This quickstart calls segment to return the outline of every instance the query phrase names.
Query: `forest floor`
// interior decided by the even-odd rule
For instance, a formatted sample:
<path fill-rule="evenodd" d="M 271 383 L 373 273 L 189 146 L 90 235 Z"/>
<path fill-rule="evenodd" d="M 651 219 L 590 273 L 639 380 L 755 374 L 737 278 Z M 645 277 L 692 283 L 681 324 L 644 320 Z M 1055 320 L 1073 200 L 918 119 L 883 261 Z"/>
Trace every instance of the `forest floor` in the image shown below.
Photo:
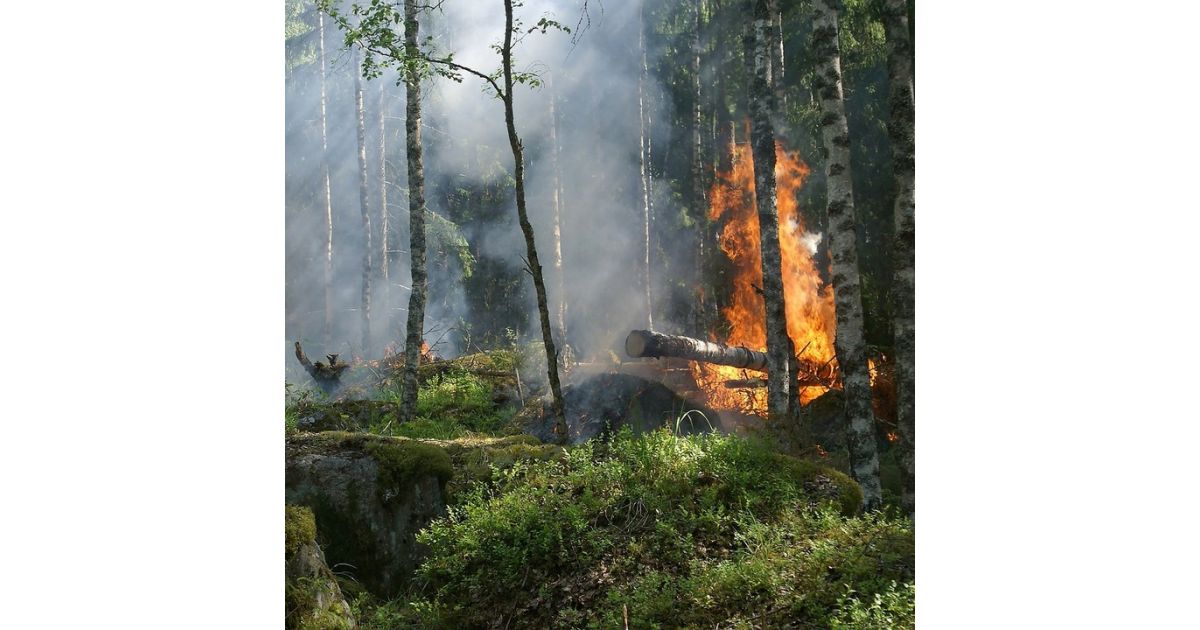
<path fill-rule="evenodd" d="M 609 429 L 564 448 L 529 435 L 529 409 L 541 396 L 527 350 L 510 349 L 422 365 L 416 420 L 396 422 L 399 388 L 395 363 L 360 364 L 347 371 L 344 388 L 331 397 L 307 386 L 289 385 L 285 417 L 289 451 L 289 489 L 294 456 L 314 440 L 379 449 L 433 449 L 449 462 L 449 475 L 438 473 L 441 491 L 436 515 L 413 536 L 419 561 L 397 588 L 383 593 L 346 567 L 321 517 L 329 505 L 318 505 L 311 543 L 322 548 L 333 571 L 325 570 L 348 604 L 344 615 L 330 617 L 293 596 L 298 591 L 290 576 L 287 627 L 442 628 L 905 628 L 915 626 L 913 524 L 892 508 L 860 514 L 861 490 L 830 461 L 781 454 L 766 435 L 681 434 L 679 423 L 634 421 L 629 417 L 646 408 L 636 396 L 608 413 Z"/>

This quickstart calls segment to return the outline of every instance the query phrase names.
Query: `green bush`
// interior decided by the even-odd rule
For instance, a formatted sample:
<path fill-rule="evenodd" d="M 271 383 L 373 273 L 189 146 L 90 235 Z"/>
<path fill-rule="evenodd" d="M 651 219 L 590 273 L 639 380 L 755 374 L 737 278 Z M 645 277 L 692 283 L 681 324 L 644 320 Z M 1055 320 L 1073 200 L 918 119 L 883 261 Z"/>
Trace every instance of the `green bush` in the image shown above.
<path fill-rule="evenodd" d="M 835 630 L 874 630 L 880 628 L 910 629 L 915 628 L 915 585 L 911 583 L 898 587 L 894 581 L 883 592 L 877 593 L 870 599 L 870 603 L 864 603 L 852 590 L 840 601 L 838 610 L 832 621 L 831 628 Z"/>
<path fill-rule="evenodd" d="M 513 627 L 620 627 L 625 609 L 634 628 L 797 624 L 827 627 L 838 614 L 853 615 L 847 588 L 866 598 L 885 592 L 891 582 L 912 580 L 912 523 L 880 514 L 852 515 L 862 497 L 856 484 L 834 470 L 782 456 L 762 443 L 726 436 L 678 437 L 664 431 L 636 437 L 624 431 L 610 443 L 591 442 L 568 451 L 562 460 L 518 462 L 500 474 L 500 482 L 466 493 L 446 518 L 435 522 L 418 537 L 431 551 L 419 570 L 410 602 L 388 613 L 418 620 L 425 627 L 477 627 L 501 620 Z"/>

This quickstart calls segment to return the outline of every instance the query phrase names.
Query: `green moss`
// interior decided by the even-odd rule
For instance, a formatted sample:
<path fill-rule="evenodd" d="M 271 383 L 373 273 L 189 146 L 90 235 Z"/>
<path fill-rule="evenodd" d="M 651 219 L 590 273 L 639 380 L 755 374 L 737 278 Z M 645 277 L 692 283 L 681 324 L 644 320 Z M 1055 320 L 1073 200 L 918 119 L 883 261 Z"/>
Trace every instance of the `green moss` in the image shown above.
<path fill-rule="evenodd" d="M 372 439 L 366 440 L 363 446 L 365 451 L 375 458 L 379 466 L 379 483 L 381 489 L 405 487 L 419 477 L 428 475 L 437 477 L 443 488 L 453 475 L 453 469 L 450 458 L 444 449 L 432 444 L 404 438 L 387 438 L 373 435 Z"/>
<path fill-rule="evenodd" d="M 301 452 L 319 452 L 328 453 L 342 450 L 359 451 L 371 456 L 378 465 L 378 485 L 380 493 L 387 493 L 396 489 L 406 490 L 417 478 L 424 476 L 435 476 L 443 487 L 454 474 L 450 458 L 445 450 L 436 442 L 340 431 L 329 431 L 316 434 L 298 434 L 288 438 L 289 448 Z"/>
<path fill-rule="evenodd" d="M 565 456 L 564 448 L 551 444 L 543 444 L 534 436 L 523 434 L 503 437 L 468 436 L 452 440 L 435 442 L 449 453 L 456 474 L 447 488 L 447 503 L 454 504 L 464 491 L 479 483 L 487 483 L 493 480 L 494 472 L 498 470 L 507 470 L 522 462 L 544 462 L 561 459 Z"/>
<path fill-rule="evenodd" d="M 285 627 L 291 630 L 347 630 L 353 627 L 350 618 L 339 609 L 334 598 L 335 592 L 332 577 L 322 578 L 303 577 L 288 583 L 285 591 L 286 603 Z M 326 601 L 326 605 L 322 607 L 319 602 L 323 597 Z"/>
<path fill-rule="evenodd" d="M 312 511 L 307 507 L 287 505 L 285 511 L 285 546 L 288 553 L 294 553 L 303 545 L 314 541 L 316 534 L 315 518 Z"/>
<path fill-rule="evenodd" d="M 775 460 L 780 467 L 785 470 L 817 500 L 827 497 L 836 497 L 836 503 L 843 515 L 852 516 L 860 510 L 862 503 L 862 489 L 853 479 L 841 472 L 829 467 L 783 455 L 775 455 Z"/>

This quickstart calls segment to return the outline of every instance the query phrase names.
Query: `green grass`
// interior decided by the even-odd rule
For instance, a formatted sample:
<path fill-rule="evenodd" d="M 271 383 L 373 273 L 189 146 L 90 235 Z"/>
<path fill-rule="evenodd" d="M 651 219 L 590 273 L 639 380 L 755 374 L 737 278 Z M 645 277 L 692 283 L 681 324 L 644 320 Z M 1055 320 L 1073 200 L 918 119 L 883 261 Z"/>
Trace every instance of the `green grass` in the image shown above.
<path fill-rule="evenodd" d="M 306 415 L 318 418 L 318 430 L 346 430 L 409 438 L 446 440 L 478 435 L 496 436 L 511 433 L 510 424 L 516 410 L 513 405 L 497 402 L 497 392 L 508 394 L 514 387 L 513 367 L 518 359 L 513 351 L 495 351 L 466 356 L 446 363 L 422 365 L 422 378 L 414 419 L 406 423 L 399 423 L 395 410 L 401 401 L 402 389 L 397 374 L 382 379 L 375 388 L 341 392 L 336 400 L 330 400 L 318 391 L 288 384 L 285 409 L 286 432 L 290 434 L 298 431 L 298 420 Z"/>

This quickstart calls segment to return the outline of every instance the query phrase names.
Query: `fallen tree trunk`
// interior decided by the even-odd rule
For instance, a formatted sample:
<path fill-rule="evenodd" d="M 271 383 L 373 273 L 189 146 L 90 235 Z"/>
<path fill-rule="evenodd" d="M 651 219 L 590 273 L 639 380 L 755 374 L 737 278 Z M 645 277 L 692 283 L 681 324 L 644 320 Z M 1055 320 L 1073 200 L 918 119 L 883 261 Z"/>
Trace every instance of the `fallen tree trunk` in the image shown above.
<path fill-rule="evenodd" d="M 645 330 L 633 330 L 627 338 L 625 345 L 627 354 L 632 357 L 671 357 L 688 359 L 764 372 L 766 371 L 767 358 L 765 353 L 740 346 L 729 346 L 678 335 L 667 335 Z"/>
<path fill-rule="evenodd" d="M 732 389 L 764 388 L 767 387 L 767 380 L 762 378 L 747 378 L 743 379 L 735 379 L 727 380 L 723 383 L 725 388 Z"/>

